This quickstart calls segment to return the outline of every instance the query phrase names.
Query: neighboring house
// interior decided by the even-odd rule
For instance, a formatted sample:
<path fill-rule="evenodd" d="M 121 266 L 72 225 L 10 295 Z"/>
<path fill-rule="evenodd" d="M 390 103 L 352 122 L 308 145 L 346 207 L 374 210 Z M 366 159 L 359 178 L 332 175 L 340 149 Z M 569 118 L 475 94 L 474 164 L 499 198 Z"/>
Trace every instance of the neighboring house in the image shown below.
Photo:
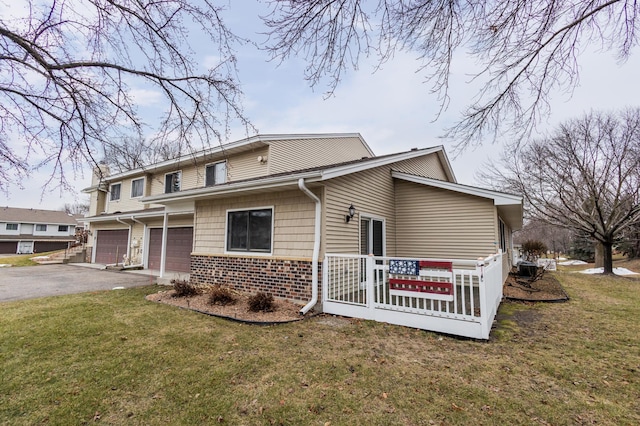
<path fill-rule="evenodd" d="M 168 271 L 189 273 L 193 283 L 225 284 L 244 291 L 267 291 L 275 296 L 305 302 L 312 298 L 325 254 L 393 256 L 415 258 L 443 258 L 476 260 L 501 251 L 511 259 L 512 246 L 511 233 L 522 226 L 522 197 L 458 184 L 443 147 L 437 146 L 376 157 L 359 134 L 317 134 L 313 135 L 259 135 L 199 153 L 110 176 L 104 166 L 97 172 L 91 187 L 85 190 L 91 197 L 90 216 L 84 220 L 90 224 L 93 262 L 107 264 L 124 262 L 158 270 L 162 276 Z"/>
<path fill-rule="evenodd" d="M 75 235 L 78 224 L 77 220 L 83 216 L 77 215 L 70 215 L 63 211 L 16 208 L 0 207 L 0 252 L 5 254 L 14 253 L 20 254 L 33 253 L 39 253 L 56 250 L 65 249 L 76 240 Z"/>

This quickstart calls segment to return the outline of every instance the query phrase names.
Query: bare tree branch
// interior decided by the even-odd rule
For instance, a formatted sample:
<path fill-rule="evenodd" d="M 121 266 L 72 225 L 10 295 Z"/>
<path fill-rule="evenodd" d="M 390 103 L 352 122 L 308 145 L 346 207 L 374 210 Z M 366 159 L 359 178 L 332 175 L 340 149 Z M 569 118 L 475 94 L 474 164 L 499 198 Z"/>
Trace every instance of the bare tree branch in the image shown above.
<path fill-rule="evenodd" d="M 458 122 L 446 132 L 460 150 L 506 134 L 517 141 L 529 136 L 541 119 L 549 114 L 549 102 L 552 95 L 563 91 L 571 94 L 579 82 L 579 56 L 589 45 L 616 52 L 618 60 L 625 61 L 638 43 L 637 33 L 640 4 L 630 0 L 529 0 L 475 2 L 468 0 L 321 0 L 307 1 L 271 0 L 271 13 L 263 19 L 270 29 L 267 49 L 275 59 L 283 60 L 294 55 L 302 56 L 307 62 L 305 76 L 313 87 L 328 79 L 329 94 L 333 92 L 348 68 L 357 69 L 360 55 L 377 55 L 379 64 L 389 60 L 397 50 L 414 52 L 421 61 L 417 71 L 424 72 L 440 102 L 441 112 L 448 106 L 451 64 L 456 56 L 469 57 L 480 65 L 480 71 L 473 74 L 473 79 L 481 82 L 481 88 Z"/>
<path fill-rule="evenodd" d="M 484 180 L 502 181 L 502 189 L 509 189 L 521 193 L 525 200 L 529 217 L 552 225 L 565 227 L 586 234 L 603 245 L 605 252 L 605 272 L 612 272 L 611 248 L 618 236 L 640 223 L 640 109 L 630 109 L 617 114 L 593 113 L 560 125 L 551 137 L 531 142 L 517 151 L 504 154 L 500 168 L 487 169 Z"/>
<path fill-rule="evenodd" d="M 178 145 L 187 152 L 200 150 L 220 141 L 228 133 L 231 120 L 239 120 L 243 125 L 251 127 L 242 110 L 233 45 L 244 42 L 228 29 L 220 17 L 221 8 L 206 0 L 195 2 L 184 0 L 60 0 L 44 3 L 29 0 L 29 16 L 0 16 L 0 165 L 0 190 L 6 190 L 9 183 L 19 183 L 21 177 L 34 168 L 50 165 L 54 171 L 49 184 L 68 186 L 65 170 L 80 170 L 83 164 L 96 164 L 105 147 L 113 147 L 118 141 L 137 140 L 145 133 L 154 135 L 150 144 Z M 195 24 L 220 59 L 218 66 L 202 72 L 188 41 L 193 31 L 191 23 Z M 164 112 L 156 125 L 145 123 L 140 113 L 140 99 L 134 96 L 136 88 L 153 92 Z"/>

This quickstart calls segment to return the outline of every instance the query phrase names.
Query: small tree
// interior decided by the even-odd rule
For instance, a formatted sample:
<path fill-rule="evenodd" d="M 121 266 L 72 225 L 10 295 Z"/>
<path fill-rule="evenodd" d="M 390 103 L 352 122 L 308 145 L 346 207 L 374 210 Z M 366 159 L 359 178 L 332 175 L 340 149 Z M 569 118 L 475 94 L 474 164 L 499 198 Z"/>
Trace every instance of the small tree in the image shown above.
<path fill-rule="evenodd" d="M 547 247 L 542 241 L 538 240 L 528 240 L 522 243 L 522 249 L 526 260 L 534 262 L 544 254 L 547 252 Z"/>
<path fill-rule="evenodd" d="M 572 120 L 559 126 L 551 136 L 531 143 L 514 152 L 506 153 L 502 159 L 503 167 L 493 167 L 494 179 L 502 182 L 512 191 L 523 194 L 529 215 L 549 224 L 565 227 L 602 244 L 604 259 L 604 273 L 613 274 L 612 248 L 618 237 L 627 229 L 640 221 L 640 108 L 624 110 L 618 114 L 590 113 L 579 119 Z"/>

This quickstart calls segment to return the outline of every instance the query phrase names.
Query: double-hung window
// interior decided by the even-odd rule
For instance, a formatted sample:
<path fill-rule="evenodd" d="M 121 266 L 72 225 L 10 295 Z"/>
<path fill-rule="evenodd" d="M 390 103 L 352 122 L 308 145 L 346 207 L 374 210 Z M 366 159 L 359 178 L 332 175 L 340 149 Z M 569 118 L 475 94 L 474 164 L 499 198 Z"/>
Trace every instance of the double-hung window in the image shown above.
<path fill-rule="evenodd" d="M 226 182 L 226 177 L 227 173 L 226 162 L 217 162 L 219 163 L 210 164 L 206 166 L 205 171 L 205 186 L 211 186 L 219 184 L 222 184 Z"/>
<path fill-rule="evenodd" d="M 36 224 L 36 231 L 41 232 L 46 232 L 47 230 L 47 225 L 45 224 Z"/>
<path fill-rule="evenodd" d="M 116 201 L 120 200 L 121 190 L 121 183 L 116 183 L 118 184 L 111 184 L 110 187 L 110 201 Z"/>
<path fill-rule="evenodd" d="M 67 225 L 59 225 L 58 228 L 58 232 L 69 232 L 69 226 Z"/>
<path fill-rule="evenodd" d="M 255 252 L 270 253 L 272 249 L 273 215 L 273 208 L 263 208 L 252 210 L 235 210 L 227 212 L 227 236 L 226 247 L 227 251 L 240 252 Z"/>
<path fill-rule="evenodd" d="M 170 193 L 179 192 L 181 188 L 181 171 L 176 171 L 178 172 L 169 173 L 165 175 L 165 193 Z"/>
<path fill-rule="evenodd" d="M 10 230 L 17 231 L 18 229 L 18 223 L 7 223 L 6 226 L 6 230 Z"/>
<path fill-rule="evenodd" d="M 143 193 L 144 185 L 144 178 L 138 178 L 140 179 L 135 179 L 131 181 L 131 198 L 135 198 L 142 197 Z"/>

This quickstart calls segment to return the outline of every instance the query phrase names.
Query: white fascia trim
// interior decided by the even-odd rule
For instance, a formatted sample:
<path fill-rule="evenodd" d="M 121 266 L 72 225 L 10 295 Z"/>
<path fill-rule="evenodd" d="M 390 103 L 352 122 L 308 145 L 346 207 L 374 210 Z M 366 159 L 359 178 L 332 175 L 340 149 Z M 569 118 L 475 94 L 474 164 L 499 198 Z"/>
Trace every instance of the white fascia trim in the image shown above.
<path fill-rule="evenodd" d="M 96 185 L 82 189 L 81 192 L 84 193 L 89 193 L 97 191 L 107 192 L 107 189 L 104 184 L 98 184 L 100 185 Z"/>
<path fill-rule="evenodd" d="M 442 146 L 427 148 L 386 156 L 382 158 L 375 158 L 368 161 L 334 167 L 330 167 L 322 171 L 322 180 L 327 180 L 362 171 L 389 164 L 414 158 L 434 153 L 443 150 Z"/>
<path fill-rule="evenodd" d="M 422 184 L 452 191 L 476 196 L 494 200 L 494 204 L 497 206 L 502 205 L 522 205 L 523 199 L 519 196 L 490 190 L 482 188 L 474 187 L 465 185 L 412 175 L 395 171 L 392 172 L 392 177 L 403 180 L 415 183 Z"/>
<path fill-rule="evenodd" d="M 124 212 L 116 215 L 111 215 L 104 217 L 98 217 L 78 219 L 86 223 L 100 222 L 117 221 L 117 219 L 124 220 L 132 220 L 141 218 L 145 218 L 162 217 L 165 213 L 165 210 L 160 211 L 148 212 L 128 213 Z M 186 210 L 184 211 L 173 211 L 169 213 L 169 215 L 184 214 L 194 213 L 194 210 Z"/>
<path fill-rule="evenodd" d="M 445 150 L 441 148 L 441 150 L 438 154 L 441 159 L 445 162 L 446 172 L 449 176 L 451 181 L 455 183 L 457 183 L 457 179 L 454 172 L 453 168 L 450 162 Z"/>

